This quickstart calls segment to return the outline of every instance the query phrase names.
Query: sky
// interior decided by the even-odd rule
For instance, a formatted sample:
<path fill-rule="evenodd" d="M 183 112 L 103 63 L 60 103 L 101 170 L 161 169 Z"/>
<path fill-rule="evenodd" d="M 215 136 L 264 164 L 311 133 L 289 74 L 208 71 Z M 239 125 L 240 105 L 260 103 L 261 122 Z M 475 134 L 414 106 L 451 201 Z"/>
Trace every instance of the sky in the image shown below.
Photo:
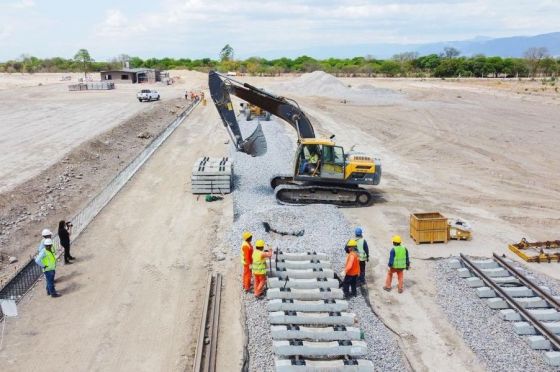
<path fill-rule="evenodd" d="M 96 61 L 108 60 L 122 53 L 143 58 L 160 57 L 217 58 L 220 50 L 228 42 L 234 49 L 236 58 L 255 56 L 273 58 L 285 56 L 292 57 L 320 49 L 326 54 L 335 56 L 342 46 L 371 44 L 411 44 L 469 39 L 481 36 L 500 37 L 519 35 L 532 35 L 560 31 L 560 0 L 379 0 L 375 1 L 353 0 L 269 0 L 226 1 L 222 0 L 99 0 L 87 3 L 77 0 L 0 0 L 0 61 L 17 58 L 24 53 L 42 58 L 57 56 L 71 58 L 79 48 L 86 48 Z"/>

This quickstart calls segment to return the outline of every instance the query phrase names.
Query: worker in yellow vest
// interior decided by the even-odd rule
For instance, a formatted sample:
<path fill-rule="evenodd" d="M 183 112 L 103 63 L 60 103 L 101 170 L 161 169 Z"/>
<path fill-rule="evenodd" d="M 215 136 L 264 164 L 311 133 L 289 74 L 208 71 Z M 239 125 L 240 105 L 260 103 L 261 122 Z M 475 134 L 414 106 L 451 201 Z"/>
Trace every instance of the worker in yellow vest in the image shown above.
<path fill-rule="evenodd" d="M 388 265 L 389 268 L 387 274 L 385 283 L 384 290 L 389 291 L 391 290 L 393 274 L 397 273 L 398 283 L 398 292 L 402 293 L 404 289 L 404 269 L 409 270 L 410 266 L 410 263 L 408 251 L 406 247 L 402 245 L 402 241 L 400 236 L 396 235 L 392 237 L 393 247 L 391 250 Z"/>
<path fill-rule="evenodd" d="M 358 285 L 364 285 L 365 283 L 366 266 L 366 262 L 369 262 L 369 248 L 367 242 L 363 236 L 363 231 L 361 227 L 355 227 L 355 239 L 357 243 L 357 251 L 359 258 L 360 274 L 358 278 Z"/>
<path fill-rule="evenodd" d="M 241 260 L 242 268 L 242 284 L 245 291 L 247 294 L 251 288 L 251 282 L 252 274 L 251 269 L 253 250 L 253 246 L 251 245 L 252 239 L 252 234 L 246 231 L 242 233 L 243 242 L 241 248 L 240 256 Z"/>
<path fill-rule="evenodd" d="M 61 295 L 56 292 L 54 283 L 55 279 L 56 261 L 56 252 L 55 254 L 53 239 L 47 238 L 43 241 L 44 247 L 39 253 L 35 259 L 35 261 L 42 269 L 45 276 L 47 295 L 54 297 L 58 297 Z"/>
<path fill-rule="evenodd" d="M 267 271 L 266 259 L 272 257 L 272 251 L 264 251 L 265 244 L 264 240 L 257 240 L 255 246 L 255 250 L 252 256 L 252 270 L 254 277 L 254 293 L 255 297 L 260 298 L 264 293 L 264 289 L 266 285 Z"/>

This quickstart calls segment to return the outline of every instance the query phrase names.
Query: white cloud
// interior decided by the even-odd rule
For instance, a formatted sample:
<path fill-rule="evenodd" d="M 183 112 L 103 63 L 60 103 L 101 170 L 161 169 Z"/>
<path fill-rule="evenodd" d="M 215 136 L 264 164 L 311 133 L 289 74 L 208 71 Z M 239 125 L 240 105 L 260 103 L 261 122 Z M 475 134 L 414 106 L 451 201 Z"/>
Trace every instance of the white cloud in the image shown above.
<path fill-rule="evenodd" d="M 0 24 L 0 41 L 2 40 L 6 40 L 11 36 L 12 32 L 11 26 Z"/>
<path fill-rule="evenodd" d="M 32 0 L 19 0 L 19 1 L 8 4 L 13 8 L 21 9 L 24 8 L 30 8 L 35 6 L 35 2 Z"/>

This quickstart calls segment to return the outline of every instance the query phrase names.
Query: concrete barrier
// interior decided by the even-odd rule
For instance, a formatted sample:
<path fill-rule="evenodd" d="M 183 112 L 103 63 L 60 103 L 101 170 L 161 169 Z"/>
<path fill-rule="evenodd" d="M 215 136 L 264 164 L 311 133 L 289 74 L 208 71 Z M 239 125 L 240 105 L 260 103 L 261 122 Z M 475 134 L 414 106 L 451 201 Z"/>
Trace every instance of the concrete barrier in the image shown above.
<path fill-rule="evenodd" d="M 340 312 L 322 313 L 299 312 L 291 311 L 278 311 L 276 312 L 269 312 L 269 324 L 274 325 L 345 325 L 349 326 L 355 324 L 355 314 L 353 313 Z"/>
<path fill-rule="evenodd" d="M 367 352 L 367 344 L 363 341 L 347 341 L 317 342 L 293 340 L 291 341 L 273 341 L 273 351 L 279 356 L 293 356 L 316 357 L 347 355 L 355 357 L 365 355 Z"/>
<path fill-rule="evenodd" d="M 267 308 L 268 311 L 289 311 L 312 312 L 342 312 L 348 310 L 348 302 L 344 300 L 322 300 L 308 301 L 284 299 L 274 299 L 268 301 Z"/>
<path fill-rule="evenodd" d="M 295 340 L 327 341 L 346 340 L 361 340 L 361 332 L 359 328 L 342 326 L 326 327 L 310 327 L 294 325 L 272 325 L 271 329 L 272 338 L 275 340 Z"/>
<path fill-rule="evenodd" d="M 343 291 L 337 288 L 333 289 L 322 289 L 302 289 L 280 288 L 272 288 L 267 290 L 267 299 L 288 299 L 311 300 L 322 300 L 331 299 L 342 300 L 344 296 Z"/>
<path fill-rule="evenodd" d="M 267 284 L 269 288 L 283 288 L 281 287 L 290 288 L 303 289 L 326 288 L 338 288 L 339 284 L 338 280 L 334 279 L 319 278 L 311 279 L 290 279 L 288 276 L 286 279 L 274 278 L 270 278 Z"/>
<path fill-rule="evenodd" d="M 288 359 L 276 359 L 275 364 L 276 372 L 369 372 L 374 371 L 374 366 L 372 362 L 368 360 L 352 359 L 354 360 L 314 360 L 310 361 L 302 359 L 297 361 Z"/>

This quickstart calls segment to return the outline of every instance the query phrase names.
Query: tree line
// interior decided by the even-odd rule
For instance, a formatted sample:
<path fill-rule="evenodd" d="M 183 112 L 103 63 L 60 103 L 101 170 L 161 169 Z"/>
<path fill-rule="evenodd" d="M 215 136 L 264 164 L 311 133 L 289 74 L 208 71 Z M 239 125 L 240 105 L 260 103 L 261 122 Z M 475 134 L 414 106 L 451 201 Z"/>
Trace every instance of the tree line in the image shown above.
<path fill-rule="evenodd" d="M 101 62 L 93 60 L 85 49 L 80 49 L 72 59 L 67 59 L 58 57 L 42 59 L 24 54 L 18 59 L 0 63 L 0 72 L 16 73 L 98 71 L 120 69 L 126 65 L 132 68 L 155 68 L 164 70 L 183 69 L 203 71 L 214 69 L 222 72 L 233 71 L 243 74 L 258 75 L 278 75 L 284 73 L 302 73 L 320 70 L 339 76 L 432 77 L 556 77 L 560 71 L 560 58 L 551 57 L 545 48 L 531 48 L 526 51 L 523 58 L 505 58 L 494 56 L 477 55 L 470 57 L 460 56 L 460 51 L 454 48 L 445 48 L 442 53 L 420 56 L 414 52 L 399 53 L 388 59 L 377 59 L 371 56 L 348 58 L 339 58 L 317 59 L 307 56 L 288 58 L 267 59 L 259 57 L 251 57 L 244 60 L 235 60 L 233 48 L 228 44 L 220 51 L 218 59 L 204 58 L 200 59 L 178 58 L 149 58 L 131 57 L 123 54 L 110 61 Z"/>

